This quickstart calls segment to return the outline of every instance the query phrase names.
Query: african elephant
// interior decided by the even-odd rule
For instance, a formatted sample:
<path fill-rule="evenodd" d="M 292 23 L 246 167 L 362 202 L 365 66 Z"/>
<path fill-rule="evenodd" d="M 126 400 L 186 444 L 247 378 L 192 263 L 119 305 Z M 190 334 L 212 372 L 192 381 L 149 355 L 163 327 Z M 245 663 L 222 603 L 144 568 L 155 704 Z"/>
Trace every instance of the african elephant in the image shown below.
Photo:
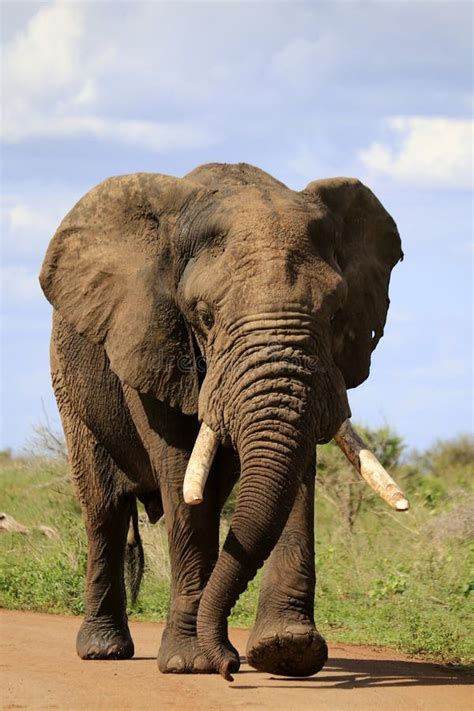
<path fill-rule="evenodd" d="M 263 671 L 298 676 L 316 673 L 326 662 L 328 647 L 314 626 L 314 506 L 315 444 L 330 441 L 350 415 L 346 392 L 368 378 L 371 354 L 382 335 L 389 303 L 388 288 L 391 270 L 403 256 L 397 226 L 371 191 L 355 178 L 315 180 L 299 193 L 249 164 L 207 164 L 181 178 L 143 173 L 109 178 L 88 192 L 65 217 L 49 245 L 40 276 L 41 287 L 54 308 L 51 347 L 52 381 L 65 432 L 73 478 L 82 506 L 88 539 L 86 614 L 77 638 L 77 651 L 81 658 L 130 658 L 134 650 L 127 622 L 123 565 L 126 549 L 139 578 L 142 561 L 135 500 L 142 500 L 152 523 L 164 513 L 168 533 L 172 576 L 169 615 L 158 658 L 161 672 L 219 672 L 226 678 L 239 669 L 239 656 L 227 637 L 227 617 L 235 602 L 267 558 L 255 622 L 246 654 L 251 665 Z M 210 471 L 201 505 L 189 506 L 183 499 L 183 480 L 202 424 L 211 435 L 212 457 L 196 466 Z M 240 474 L 240 488 L 229 532 L 220 553 L 218 538 L 220 510 Z"/>

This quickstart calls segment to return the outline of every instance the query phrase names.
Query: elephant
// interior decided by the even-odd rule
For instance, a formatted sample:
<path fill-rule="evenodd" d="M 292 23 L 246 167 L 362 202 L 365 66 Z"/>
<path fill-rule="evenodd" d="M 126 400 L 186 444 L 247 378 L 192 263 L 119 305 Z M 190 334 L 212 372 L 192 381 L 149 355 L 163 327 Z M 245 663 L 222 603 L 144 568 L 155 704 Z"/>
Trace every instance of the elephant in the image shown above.
<path fill-rule="evenodd" d="M 84 620 L 77 635 L 77 652 L 82 659 L 129 659 L 135 652 L 127 621 L 124 575 L 126 558 L 132 572 L 132 596 L 136 595 L 144 565 L 137 519 L 137 500 L 142 502 L 152 524 L 164 515 L 170 550 L 171 586 L 168 617 L 158 656 L 159 670 L 165 673 L 219 673 L 229 680 L 239 668 L 239 655 L 228 639 L 227 618 L 236 601 L 265 562 L 255 622 L 248 644 L 247 659 L 256 670 L 301 677 L 318 672 L 327 660 L 327 644 L 315 627 L 314 499 L 317 444 L 331 441 L 351 415 L 346 392 L 368 378 L 371 355 L 383 334 L 389 302 L 388 293 L 391 270 L 403 256 L 397 225 L 373 193 L 357 179 L 343 177 L 315 180 L 302 191 L 292 190 L 269 174 L 248 164 L 210 164 L 200 166 L 180 179 L 162 174 L 140 173 L 108 178 L 82 197 L 62 221 L 47 249 L 39 284 L 53 309 L 50 357 L 53 387 L 67 442 L 72 477 L 82 508 L 88 542 Z M 219 550 L 220 511 L 239 476 L 239 490 L 227 538 Z M 182 483 L 192 460 L 194 474 L 201 472 L 201 490 L 184 500 Z"/>

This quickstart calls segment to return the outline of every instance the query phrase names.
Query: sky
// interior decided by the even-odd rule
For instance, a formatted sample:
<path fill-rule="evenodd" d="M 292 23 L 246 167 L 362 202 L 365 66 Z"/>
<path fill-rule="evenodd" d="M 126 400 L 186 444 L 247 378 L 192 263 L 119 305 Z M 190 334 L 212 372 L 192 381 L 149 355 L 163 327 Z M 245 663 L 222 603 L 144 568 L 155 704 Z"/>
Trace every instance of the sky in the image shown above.
<path fill-rule="evenodd" d="M 370 379 L 349 394 L 354 420 L 375 427 L 388 424 L 397 430 L 409 447 L 425 448 L 437 440 L 472 430 L 472 306 L 473 288 L 472 203 L 473 88 L 472 83 L 472 3 L 451 1 L 293 2 L 7 2 L 2 3 L 2 362 L 2 448 L 20 449 L 46 414 L 54 427 L 60 424 L 50 384 L 48 355 L 51 309 L 39 288 L 37 277 L 47 244 L 64 215 L 85 192 L 108 176 L 143 171 L 181 176 L 201 163 L 245 161 L 266 170 L 293 189 L 302 190 L 313 179 L 342 175 L 359 177 L 373 190 L 397 222 L 406 258 L 393 272 L 390 290 L 391 305 L 384 337 L 373 355 Z"/>

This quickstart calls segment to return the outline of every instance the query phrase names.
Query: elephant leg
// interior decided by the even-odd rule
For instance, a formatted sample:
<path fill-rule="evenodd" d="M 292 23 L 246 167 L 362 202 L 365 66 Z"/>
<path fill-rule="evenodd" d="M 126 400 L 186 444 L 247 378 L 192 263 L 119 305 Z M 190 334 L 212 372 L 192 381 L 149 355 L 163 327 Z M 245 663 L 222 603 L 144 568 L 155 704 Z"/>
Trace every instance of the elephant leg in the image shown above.
<path fill-rule="evenodd" d="M 120 482 L 123 476 L 108 453 L 96 440 L 88 428 L 75 416 L 65 417 L 63 412 L 63 422 L 67 439 L 72 476 L 82 507 L 88 542 L 88 553 L 85 598 L 85 618 L 78 633 L 76 647 L 78 655 L 83 659 L 127 659 L 134 655 L 134 647 L 127 623 L 124 575 L 124 558 L 131 507 L 131 498 L 124 492 L 120 492 Z"/>
<path fill-rule="evenodd" d="M 247 658 L 250 665 L 258 670 L 276 674 L 292 676 L 308 676 L 320 670 L 327 660 L 327 645 L 314 626 L 315 565 L 314 536 L 314 492 L 315 458 L 305 473 L 299 486 L 295 502 L 283 532 L 265 567 L 255 624 L 247 644 Z"/>
<path fill-rule="evenodd" d="M 223 496 L 220 485 L 221 471 L 225 465 L 226 453 L 219 451 L 206 484 L 203 503 L 192 507 L 184 503 L 182 489 L 187 457 L 173 450 L 164 466 L 161 487 L 165 519 L 168 534 L 171 569 L 171 583 L 170 604 L 167 622 L 158 656 L 159 670 L 164 673 L 208 673 L 216 671 L 204 656 L 198 644 L 196 633 L 196 619 L 202 593 L 211 574 L 218 556 L 219 546 L 219 526 L 220 508 Z M 229 655 L 238 659 L 238 654 L 233 648 L 229 648 Z M 225 472 L 228 487 L 232 473 Z"/>

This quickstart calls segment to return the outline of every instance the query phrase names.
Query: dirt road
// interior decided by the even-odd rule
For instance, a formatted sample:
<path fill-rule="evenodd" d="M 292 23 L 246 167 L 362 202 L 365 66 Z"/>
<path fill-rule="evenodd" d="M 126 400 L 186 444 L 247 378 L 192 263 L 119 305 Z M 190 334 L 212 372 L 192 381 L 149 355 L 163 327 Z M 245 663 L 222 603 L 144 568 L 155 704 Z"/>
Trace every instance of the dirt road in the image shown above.
<path fill-rule="evenodd" d="M 304 709 L 324 711 L 466 711 L 473 708 L 473 689 L 469 680 L 444 667 L 407 659 L 389 650 L 331 644 L 329 663 L 321 673 L 308 679 L 289 679 L 256 672 L 245 664 L 231 685 L 218 676 L 197 676 L 163 675 L 158 672 L 155 657 L 163 626 L 155 624 L 131 622 L 136 651 L 135 659 L 126 661 L 82 661 L 75 655 L 74 642 L 80 619 L 30 613 L 2 611 L 0 618 L 1 630 L 1 703 L 3 709 L 57 709 L 112 710 L 175 709 L 182 711 L 204 711 L 268 709 L 272 711 L 298 711 Z M 244 652 L 247 631 L 234 630 L 230 636 L 237 648 Z"/>

